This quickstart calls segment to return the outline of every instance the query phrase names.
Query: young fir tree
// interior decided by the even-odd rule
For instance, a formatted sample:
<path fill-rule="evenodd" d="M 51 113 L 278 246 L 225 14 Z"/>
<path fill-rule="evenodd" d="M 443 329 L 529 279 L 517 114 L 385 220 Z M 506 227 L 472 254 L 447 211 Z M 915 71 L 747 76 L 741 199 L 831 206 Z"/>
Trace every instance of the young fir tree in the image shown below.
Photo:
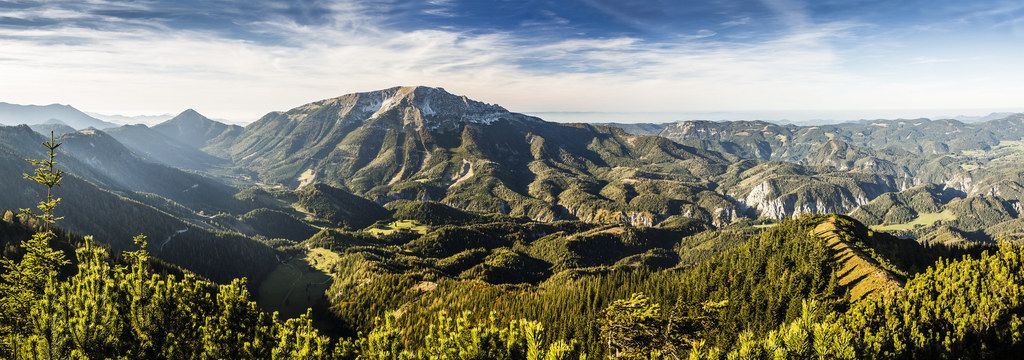
<path fill-rule="evenodd" d="M 55 281 L 59 268 L 67 263 L 62 252 L 51 249 L 49 244 L 57 238 L 52 229 L 52 224 L 59 219 L 53 212 L 61 199 L 54 197 L 53 190 L 62 182 L 64 173 L 56 167 L 56 151 L 60 144 L 51 131 L 50 139 L 42 144 L 49 151 L 46 159 L 28 160 L 35 168 L 33 174 L 23 174 L 25 178 L 46 187 L 46 199 L 38 203 L 39 214 L 24 208 L 19 212 L 31 223 L 38 223 L 39 229 L 32 237 L 20 244 L 24 254 L 19 262 L 9 259 L 0 259 L 0 327 L 0 354 L 9 354 L 14 350 L 10 348 L 13 339 L 26 336 L 29 325 L 31 307 L 40 300 L 46 287 Z"/>

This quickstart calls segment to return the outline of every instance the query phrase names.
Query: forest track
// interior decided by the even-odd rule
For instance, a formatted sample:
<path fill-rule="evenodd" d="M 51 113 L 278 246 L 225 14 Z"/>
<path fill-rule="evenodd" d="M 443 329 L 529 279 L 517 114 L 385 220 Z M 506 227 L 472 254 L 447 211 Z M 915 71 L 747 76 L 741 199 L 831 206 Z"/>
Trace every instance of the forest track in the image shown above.
<path fill-rule="evenodd" d="M 160 250 L 162 252 L 167 244 L 178 235 L 185 233 L 188 231 L 188 227 L 184 229 L 178 230 L 174 233 L 170 235 L 161 243 Z"/>

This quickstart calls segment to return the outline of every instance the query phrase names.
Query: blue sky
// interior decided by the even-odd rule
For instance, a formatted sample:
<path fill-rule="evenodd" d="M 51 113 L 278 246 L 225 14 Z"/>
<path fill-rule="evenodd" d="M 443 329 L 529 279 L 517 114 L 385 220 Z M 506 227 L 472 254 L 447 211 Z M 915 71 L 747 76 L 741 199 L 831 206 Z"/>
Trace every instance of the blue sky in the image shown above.
<path fill-rule="evenodd" d="M 731 118 L 844 118 L 973 113 L 1024 108 L 1024 1 L 732 0 L 696 1 L 633 0 L 515 1 L 402 0 L 343 1 L 52 1 L 0 1 L 0 101 L 23 103 L 68 103 L 89 111 L 129 114 L 168 113 L 191 107 L 214 117 L 250 122 L 268 111 L 283 110 L 318 99 L 398 85 L 431 85 L 522 112 L 544 113 L 559 119 L 559 113 L 577 113 L 572 120 L 618 120 L 609 114 L 635 114 L 630 121 L 657 120 L 725 114 Z"/>

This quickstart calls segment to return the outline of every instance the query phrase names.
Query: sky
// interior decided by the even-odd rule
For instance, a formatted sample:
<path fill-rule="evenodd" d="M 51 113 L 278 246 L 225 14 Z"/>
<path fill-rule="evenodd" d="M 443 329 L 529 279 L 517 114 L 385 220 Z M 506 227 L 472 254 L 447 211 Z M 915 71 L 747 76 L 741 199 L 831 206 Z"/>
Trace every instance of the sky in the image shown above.
<path fill-rule="evenodd" d="M 190 107 L 212 117 L 248 123 L 271 111 L 285 110 L 320 99 L 402 85 L 434 86 L 517 111 L 568 121 L 666 121 L 702 117 L 806 120 L 958 115 L 1024 109 L 1024 1 L 982 0 L 815 0 L 563 0 L 466 1 L 454 0 L 315 0 L 311 1 L 223 0 L 64 1 L 0 0 L 0 101 L 25 104 L 67 103 L 85 111 L 129 115 L 175 113 Z"/>

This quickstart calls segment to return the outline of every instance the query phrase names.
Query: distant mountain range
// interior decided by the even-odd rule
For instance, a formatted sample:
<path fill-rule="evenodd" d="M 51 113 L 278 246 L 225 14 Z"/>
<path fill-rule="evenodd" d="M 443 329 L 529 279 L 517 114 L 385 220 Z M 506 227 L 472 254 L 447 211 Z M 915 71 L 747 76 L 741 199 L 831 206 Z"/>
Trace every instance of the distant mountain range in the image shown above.
<path fill-rule="evenodd" d="M 158 124 L 168 120 L 174 117 L 174 114 L 148 115 L 135 115 L 137 116 L 119 115 L 115 114 L 111 115 L 92 112 L 86 112 L 86 114 L 98 119 L 109 122 L 123 125 L 140 124 L 150 126 Z"/>
<path fill-rule="evenodd" d="M 962 115 L 953 117 L 951 118 L 959 121 L 968 123 L 975 122 L 983 122 L 993 120 L 997 120 L 1005 118 L 1017 114 L 1012 112 L 993 112 L 988 115 L 980 116 L 972 116 Z"/>
<path fill-rule="evenodd" d="M 112 114 L 114 115 L 86 111 L 85 113 L 95 118 L 105 121 L 121 125 L 135 125 L 140 124 L 149 126 L 153 126 L 167 121 L 178 115 L 174 114 L 142 115 L 126 115 Z M 235 123 L 226 120 L 214 119 L 216 121 L 222 123 Z"/>
<path fill-rule="evenodd" d="M 60 123 L 78 129 L 92 128 L 101 129 L 111 128 L 119 125 L 92 117 L 68 105 L 53 104 L 44 106 L 34 105 L 21 105 L 5 103 L 0 103 L 0 125 L 36 125 L 50 123 Z"/>

